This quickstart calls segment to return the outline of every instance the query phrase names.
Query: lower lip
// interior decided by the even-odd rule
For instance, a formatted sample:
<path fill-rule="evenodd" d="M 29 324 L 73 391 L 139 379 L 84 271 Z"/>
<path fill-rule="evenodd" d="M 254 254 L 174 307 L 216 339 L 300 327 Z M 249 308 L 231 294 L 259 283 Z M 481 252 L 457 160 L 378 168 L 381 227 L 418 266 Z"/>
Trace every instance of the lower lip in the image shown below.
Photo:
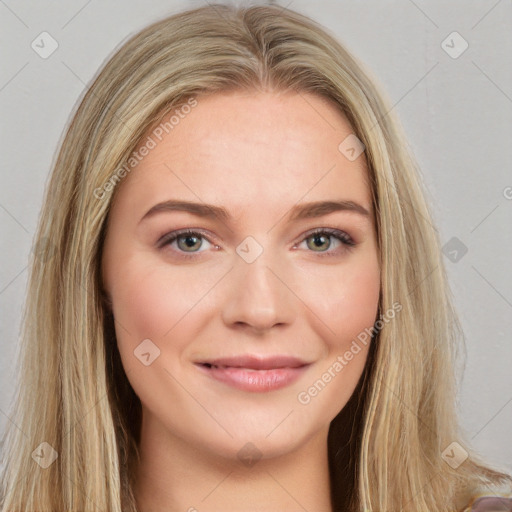
<path fill-rule="evenodd" d="M 221 368 L 209 367 L 198 364 L 198 368 L 212 378 L 236 388 L 246 391 L 259 392 L 263 392 L 275 390 L 285 387 L 291 384 L 299 378 L 309 365 L 305 365 L 297 368 L 284 368 L 261 370 L 252 370 L 244 368 L 230 367 Z"/>

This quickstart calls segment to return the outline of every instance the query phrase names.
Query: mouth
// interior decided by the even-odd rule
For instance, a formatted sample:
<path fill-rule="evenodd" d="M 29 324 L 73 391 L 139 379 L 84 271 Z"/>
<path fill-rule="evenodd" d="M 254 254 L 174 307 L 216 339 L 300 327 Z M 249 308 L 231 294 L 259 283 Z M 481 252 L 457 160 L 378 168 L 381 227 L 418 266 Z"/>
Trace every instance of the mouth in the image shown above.
<path fill-rule="evenodd" d="M 263 358 L 255 356 L 239 356 L 228 358 L 221 358 L 205 361 L 195 362 L 196 367 L 211 378 L 241 390 L 255 392 L 265 392 L 280 389 L 289 385 L 298 379 L 311 364 L 295 357 L 287 356 L 275 356 Z"/>

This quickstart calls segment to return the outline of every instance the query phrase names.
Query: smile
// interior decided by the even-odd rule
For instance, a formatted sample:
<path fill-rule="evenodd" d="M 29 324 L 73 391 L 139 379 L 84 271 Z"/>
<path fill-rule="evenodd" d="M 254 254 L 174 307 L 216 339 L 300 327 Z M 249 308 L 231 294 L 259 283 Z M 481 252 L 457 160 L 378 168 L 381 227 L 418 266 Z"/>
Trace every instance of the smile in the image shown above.
<path fill-rule="evenodd" d="M 296 381 L 311 364 L 295 358 L 287 356 L 277 356 L 264 359 L 252 356 L 238 356 L 240 357 L 227 358 L 195 363 L 199 370 L 210 377 L 216 380 L 241 390 L 255 392 L 265 392 L 280 389 L 289 385 Z"/>

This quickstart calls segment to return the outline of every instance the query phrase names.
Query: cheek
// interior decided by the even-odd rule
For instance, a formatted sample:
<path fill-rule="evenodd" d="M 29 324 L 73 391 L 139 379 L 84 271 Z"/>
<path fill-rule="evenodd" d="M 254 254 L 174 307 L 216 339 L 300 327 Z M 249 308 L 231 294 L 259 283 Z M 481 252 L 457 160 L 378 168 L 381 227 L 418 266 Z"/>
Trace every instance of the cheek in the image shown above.
<path fill-rule="evenodd" d="M 341 350 L 367 328 L 373 326 L 377 316 L 380 290 L 380 275 L 377 258 L 373 253 L 366 257 L 348 264 L 321 269 L 321 273 L 316 273 L 313 279 L 309 280 L 303 295 L 310 297 L 311 308 L 321 321 L 322 337 L 331 350 Z"/>
<path fill-rule="evenodd" d="M 310 297 L 314 297 L 314 315 L 310 315 L 310 324 L 316 326 L 317 333 L 323 340 L 325 349 L 323 362 L 297 394 L 297 401 L 302 409 L 313 417 L 330 422 L 346 404 L 352 395 L 363 372 L 366 362 L 371 340 L 371 331 L 377 316 L 380 291 L 380 274 L 376 255 L 372 255 L 345 267 L 337 267 L 335 272 L 323 275 L 317 275 L 314 280 L 317 284 L 325 284 L 321 288 L 310 286 L 309 291 Z"/>
<path fill-rule="evenodd" d="M 113 278 L 112 296 L 114 316 L 118 324 L 115 329 L 119 333 L 118 340 L 122 345 L 129 345 L 138 344 L 144 339 L 161 340 L 186 314 L 193 306 L 200 296 L 199 291 L 194 289 L 189 280 L 188 286 L 179 278 L 180 274 L 176 273 L 163 272 L 159 265 L 154 263 L 147 265 L 142 256 L 120 263 L 120 270 Z"/>
<path fill-rule="evenodd" d="M 118 347 L 126 369 L 135 367 L 140 369 L 138 362 L 133 356 L 142 341 L 148 339 L 152 341 L 160 351 L 158 365 L 164 365 L 177 371 L 189 345 L 199 336 L 203 323 L 212 314 L 208 308 L 209 298 L 208 294 L 222 275 L 222 268 L 217 271 L 172 268 L 168 263 L 156 261 L 143 252 L 130 256 L 125 256 L 111 276 L 113 309 Z"/>
<path fill-rule="evenodd" d="M 355 337 L 366 328 L 371 327 L 375 322 L 378 309 L 378 305 L 380 289 L 380 277 L 378 271 L 372 268 L 368 268 L 359 272 L 346 276 L 344 282 L 340 285 L 342 289 L 342 293 L 338 295 L 341 298 L 332 307 L 330 313 L 335 323 L 334 330 L 338 333 L 343 333 L 344 337 L 348 335 L 351 339 Z"/>

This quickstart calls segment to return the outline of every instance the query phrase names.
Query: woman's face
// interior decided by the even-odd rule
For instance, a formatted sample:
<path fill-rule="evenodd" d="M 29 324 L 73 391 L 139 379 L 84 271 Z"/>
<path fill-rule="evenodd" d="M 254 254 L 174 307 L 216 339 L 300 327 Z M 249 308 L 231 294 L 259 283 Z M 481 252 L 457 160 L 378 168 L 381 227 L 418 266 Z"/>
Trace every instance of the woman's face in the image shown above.
<path fill-rule="evenodd" d="M 331 421 L 347 403 L 363 371 L 369 346 L 357 341 L 357 336 L 374 325 L 377 313 L 380 282 L 376 236 L 364 152 L 359 157 L 351 137 L 342 143 L 352 132 L 351 126 L 332 104 L 313 94 L 236 93 L 197 97 L 197 105 L 181 111 L 165 129 L 152 128 L 142 139 L 139 163 L 122 181 L 111 209 L 103 257 L 104 286 L 111 299 L 119 350 L 127 376 L 143 407 L 143 432 L 158 432 L 175 441 L 222 457 L 271 457 L 296 450 L 314 439 L 325 439 Z M 180 230 L 191 230 L 193 234 L 174 236 Z"/>

